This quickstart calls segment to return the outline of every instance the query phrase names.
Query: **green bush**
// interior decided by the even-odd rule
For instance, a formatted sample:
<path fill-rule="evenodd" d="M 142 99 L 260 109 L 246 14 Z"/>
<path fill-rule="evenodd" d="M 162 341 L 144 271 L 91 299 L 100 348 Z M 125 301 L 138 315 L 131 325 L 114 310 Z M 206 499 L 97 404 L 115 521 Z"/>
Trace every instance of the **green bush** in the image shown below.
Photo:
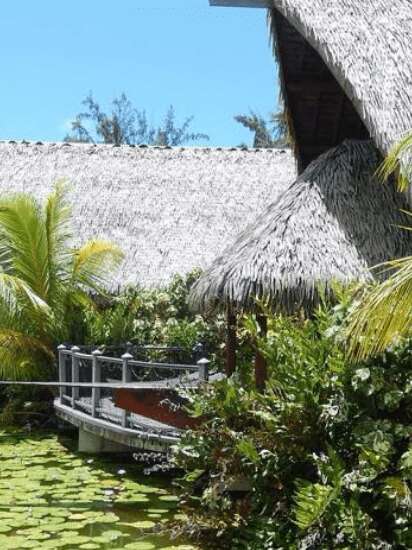
<path fill-rule="evenodd" d="M 180 360 L 191 360 L 193 346 L 201 341 L 206 347 L 207 353 L 211 355 L 215 362 L 220 362 L 222 357 L 222 347 L 221 343 L 224 339 L 224 320 L 218 316 L 210 318 L 192 313 L 187 307 L 187 298 L 189 290 L 193 283 L 199 277 L 199 272 L 195 271 L 185 277 L 176 276 L 168 286 L 159 289 L 129 288 L 96 307 L 89 308 L 86 313 L 87 343 L 112 345 L 123 344 L 128 341 L 139 344 L 154 344 L 182 348 L 183 352 L 179 357 Z"/>
<path fill-rule="evenodd" d="M 412 367 L 409 341 L 368 363 L 353 366 L 347 362 L 339 338 L 341 326 L 346 317 L 347 302 L 344 298 L 333 310 L 322 306 L 312 320 L 304 321 L 275 317 L 269 318 L 269 332 L 266 340 L 259 339 L 259 346 L 269 362 L 269 384 L 264 394 L 257 393 L 252 386 L 246 387 L 236 377 L 207 388 L 206 393 L 190 395 L 192 414 L 202 419 L 200 427 L 187 433 L 175 452 L 175 462 L 186 470 L 187 511 L 192 520 L 189 524 L 198 526 L 198 534 L 215 548 L 279 549 L 383 549 L 412 547 Z M 251 486 L 248 492 L 235 494 L 232 490 L 245 481 Z M 256 331 L 252 319 L 246 319 L 247 331 Z"/>

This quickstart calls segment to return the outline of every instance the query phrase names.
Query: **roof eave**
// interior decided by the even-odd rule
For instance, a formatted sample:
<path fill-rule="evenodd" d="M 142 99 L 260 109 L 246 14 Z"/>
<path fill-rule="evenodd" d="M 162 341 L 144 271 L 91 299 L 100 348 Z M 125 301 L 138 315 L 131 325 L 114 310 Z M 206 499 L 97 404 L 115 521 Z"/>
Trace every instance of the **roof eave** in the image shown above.
<path fill-rule="evenodd" d="M 272 7 L 273 3 L 271 0 L 209 0 L 210 6 L 215 7 L 236 7 L 257 8 L 268 8 Z"/>

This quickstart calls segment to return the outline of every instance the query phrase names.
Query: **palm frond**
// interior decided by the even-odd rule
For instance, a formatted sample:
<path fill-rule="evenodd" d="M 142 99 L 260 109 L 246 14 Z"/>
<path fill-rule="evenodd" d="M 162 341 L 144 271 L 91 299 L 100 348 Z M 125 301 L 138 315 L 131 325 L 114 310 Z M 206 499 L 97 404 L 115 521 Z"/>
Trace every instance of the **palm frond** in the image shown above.
<path fill-rule="evenodd" d="M 51 312 L 50 308 L 47 303 L 36 294 L 26 282 L 15 276 L 4 273 L 0 273 L 0 300 L 13 315 L 21 313 L 22 309 L 29 306 L 31 310 L 35 310 L 45 315 L 49 315 Z"/>
<path fill-rule="evenodd" d="M 79 249 L 75 251 L 75 257 L 73 265 L 72 280 L 74 285 L 79 284 L 85 287 L 101 292 L 108 282 L 108 278 L 114 268 L 118 266 L 123 258 L 123 253 L 119 247 L 110 242 L 102 240 L 91 240 Z"/>
<path fill-rule="evenodd" d="M 49 347 L 45 345 L 42 341 L 19 331 L 1 328 L 0 331 L 0 376 L 2 379 L 21 380 L 43 377 L 50 371 L 50 367 L 54 360 L 54 356 Z"/>
<path fill-rule="evenodd" d="M 409 334 L 411 329 L 411 320 L 410 313 L 412 309 L 412 256 L 386 263 L 388 269 L 395 271 L 387 280 L 380 284 L 366 289 L 349 317 L 348 333 L 349 347 L 349 355 L 354 359 L 362 359 L 381 352 L 398 339 Z"/>
<path fill-rule="evenodd" d="M 47 240 L 43 216 L 39 207 L 34 198 L 22 194 L 9 197 L 0 201 L 0 257 L 2 261 L 2 266 L 5 271 L 11 273 L 27 283 L 40 298 L 45 300 L 47 296 L 47 275 L 48 263 Z"/>
<path fill-rule="evenodd" d="M 377 173 L 380 178 L 385 181 L 393 174 L 397 174 L 397 184 L 400 191 L 406 190 L 412 178 L 412 160 L 411 156 L 412 152 L 412 133 L 408 133 L 395 145 L 393 146 Z"/>
<path fill-rule="evenodd" d="M 68 243 L 72 236 L 70 224 L 71 214 L 71 208 L 67 201 L 66 195 L 68 186 L 64 180 L 56 183 L 53 193 L 49 195 L 45 207 L 45 222 L 48 250 L 48 259 L 49 283 L 51 292 L 58 276 L 67 273 L 71 255 L 68 247 Z"/>
<path fill-rule="evenodd" d="M 73 317 L 77 320 L 82 308 L 90 306 L 90 298 L 87 293 L 91 290 L 100 292 L 107 282 L 107 278 L 123 256 L 120 249 L 109 242 L 96 240 L 88 242 L 78 250 L 70 248 L 70 208 L 66 200 L 66 185 L 61 181 L 47 200 L 43 210 L 32 197 L 25 195 L 16 195 L 0 200 L 0 375 L 12 378 L 40 376 L 52 364 L 54 346 L 64 339 L 69 339 L 74 329 Z"/>

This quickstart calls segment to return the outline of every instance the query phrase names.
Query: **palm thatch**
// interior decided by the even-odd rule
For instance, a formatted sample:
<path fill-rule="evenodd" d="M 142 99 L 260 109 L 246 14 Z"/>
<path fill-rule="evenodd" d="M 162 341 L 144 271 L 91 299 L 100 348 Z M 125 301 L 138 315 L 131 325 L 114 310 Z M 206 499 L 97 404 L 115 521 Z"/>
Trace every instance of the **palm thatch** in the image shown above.
<path fill-rule="evenodd" d="M 364 139 L 369 136 L 384 156 L 399 137 L 412 129 L 412 1 L 405 0 L 268 0 L 266 5 L 270 7 L 270 23 L 276 54 L 279 59 L 281 86 L 292 126 L 300 172 L 319 155 L 347 139 Z M 261 6 L 262 2 L 250 0 L 247 5 Z M 224 3 L 237 5 L 237 0 Z"/>
<path fill-rule="evenodd" d="M 185 148 L 115 147 L 107 145 L 19 143 L 0 143 L 0 193 L 27 192 L 42 200 L 49 194 L 56 180 L 66 178 L 70 184 L 69 200 L 73 206 L 74 232 L 78 243 L 96 236 L 117 243 L 125 251 L 125 261 L 112 282 L 112 289 L 129 284 L 139 284 L 150 287 L 161 285 L 168 282 L 175 273 L 184 274 L 196 267 L 205 268 L 263 208 L 273 196 L 283 191 L 296 177 L 295 161 L 289 150 Z"/>
<path fill-rule="evenodd" d="M 374 175 L 381 159 L 379 153 L 370 141 L 345 141 L 343 144 L 327 152 L 311 163 L 308 167 L 280 198 L 271 203 L 254 224 L 250 225 L 201 277 L 192 290 L 190 298 L 192 307 L 203 310 L 215 306 L 234 306 L 239 309 L 254 308 L 257 299 L 268 301 L 276 310 L 292 313 L 301 308 L 310 309 L 318 299 L 319 284 L 329 293 L 331 280 L 347 283 L 357 280 L 364 281 L 378 275 L 368 269 L 384 261 L 411 253 L 412 243 L 409 232 L 399 226 L 408 224 L 407 216 L 399 210 L 406 207 L 404 196 L 396 191 L 392 184 L 384 185 L 377 181 Z"/>

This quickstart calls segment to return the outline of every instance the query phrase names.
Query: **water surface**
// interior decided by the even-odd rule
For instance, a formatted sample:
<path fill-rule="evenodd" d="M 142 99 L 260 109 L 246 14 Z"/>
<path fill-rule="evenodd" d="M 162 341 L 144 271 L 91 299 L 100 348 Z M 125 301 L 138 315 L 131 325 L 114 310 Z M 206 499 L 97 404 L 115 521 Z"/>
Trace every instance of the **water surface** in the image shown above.
<path fill-rule="evenodd" d="M 144 476 L 140 467 L 130 460 L 111 457 L 94 457 L 73 452 L 73 441 L 69 438 L 47 433 L 28 433 L 10 430 L 0 430 L 0 547 L 7 550 L 33 548 L 38 549 L 97 550 L 102 549 L 153 550 L 195 550 L 194 546 L 171 540 L 167 533 L 166 523 L 179 517 L 178 498 L 172 494 L 170 480 Z"/>

